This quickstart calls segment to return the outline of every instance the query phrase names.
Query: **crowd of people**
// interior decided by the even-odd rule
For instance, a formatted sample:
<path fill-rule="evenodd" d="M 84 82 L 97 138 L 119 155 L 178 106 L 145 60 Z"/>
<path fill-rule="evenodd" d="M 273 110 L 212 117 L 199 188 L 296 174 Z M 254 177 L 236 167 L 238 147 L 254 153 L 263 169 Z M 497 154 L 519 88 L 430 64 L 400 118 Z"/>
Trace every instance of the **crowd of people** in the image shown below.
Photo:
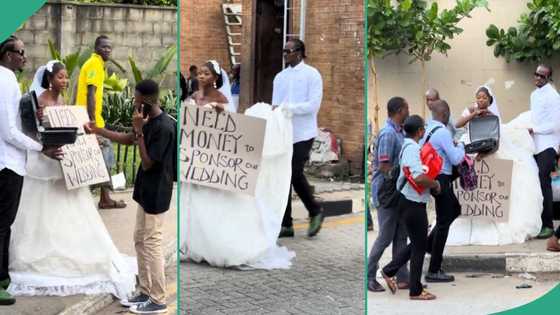
<path fill-rule="evenodd" d="M 553 206 L 551 176 L 557 165 L 560 141 L 560 96 L 552 84 L 552 67 L 545 65 L 539 65 L 533 75 L 536 88 L 530 95 L 530 111 L 521 114 L 506 125 L 501 120 L 497 99 L 489 86 L 481 86 L 475 92 L 475 102 L 466 108 L 458 118 L 451 119 L 449 106 L 436 89 L 430 88 L 425 95 L 426 104 L 431 112 L 431 118 L 427 122 L 419 115 L 409 115 L 409 105 L 403 97 L 392 97 L 387 104 L 388 118 L 386 124 L 377 135 L 373 152 L 372 203 L 376 210 L 379 230 L 370 252 L 368 262 L 368 290 L 372 292 L 382 292 L 386 290 L 377 279 L 380 259 L 385 249 L 392 243 L 392 260 L 379 271 L 389 289 L 393 294 L 399 289 L 408 289 L 411 300 L 431 300 L 436 298 L 421 281 L 425 253 L 430 254 L 430 263 L 424 278 L 426 282 L 454 282 L 454 276 L 442 270 L 443 254 L 446 244 L 462 245 L 467 244 L 497 245 L 521 243 L 531 238 L 548 239 L 546 247 L 551 251 L 559 251 L 560 228 L 553 230 Z M 508 222 L 497 223 L 479 218 L 461 217 L 461 205 L 456 197 L 452 183 L 457 179 L 453 169 L 465 161 L 465 144 L 470 142 L 468 129 L 473 119 L 489 115 L 497 116 L 501 122 L 499 148 L 494 154 L 498 158 L 513 160 L 512 188 Z M 429 142 L 443 161 L 442 169 L 434 179 L 426 175 L 420 156 L 421 147 Z M 429 232 L 426 206 L 431 197 L 434 201 L 436 220 Z M 480 153 L 474 157 L 478 162 L 489 155 Z M 396 201 L 391 201 L 387 193 L 395 190 Z M 423 187 L 423 191 L 416 190 L 417 186 Z"/>
<path fill-rule="evenodd" d="M 80 69 L 77 85 L 77 97 L 75 106 L 84 106 L 90 119 L 84 126 L 75 126 L 87 133 L 96 135 L 108 170 L 114 163 L 112 142 L 138 145 L 141 162 L 135 179 L 133 198 L 138 204 L 134 240 L 137 258 L 123 256 L 115 246 L 101 218 L 98 209 L 127 207 L 125 203 L 109 198 L 109 184 L 102 185 L 100 200 L 96 207 L 89 187 L 67 190 L 59 160 L 65 158 L 60 146 L 44 146 L 37 132 L 23 129 L 19 110 L 21 94 L 16 75 L 26 64 L 24 43 L 14 35 L 0 43 L 0 78 L 3 88 L 0 94 L 0 242 L 0 305 L 15 304 L 14 296 L 29 295 L 68 295 L 109 293 L 115 295 L 131 312 L 140 314 L 167 311 L 162 237 L 164 213 L 169 210 L 176 168 L 176 121 L 163 111 L 159 104 L 159 85 L 150 79 L 136 83 L 133 103 L 132 132 L 120 133 L 107 129 L 102 115 L 103 107 L 111 104 L 103 104 L 103 86 L 105 78 L 105 64 L 111 56 L 112 42 L 107 36 L 101 35 L 95 40 L 93 53 Z M 37 70 L 31 87 L 38 99 L 37 120 L 43 121 L 45 107 L 66 105 L 62 95 L 71 83 L 63 61 L 52 60 Z"/>

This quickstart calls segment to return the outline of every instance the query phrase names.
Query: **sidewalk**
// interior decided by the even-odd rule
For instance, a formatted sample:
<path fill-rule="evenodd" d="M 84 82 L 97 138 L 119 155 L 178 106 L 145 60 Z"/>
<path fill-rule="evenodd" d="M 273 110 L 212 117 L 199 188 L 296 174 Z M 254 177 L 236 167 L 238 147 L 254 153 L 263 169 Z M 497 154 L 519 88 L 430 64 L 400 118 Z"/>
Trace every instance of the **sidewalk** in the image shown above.
<path fill-rule="evenodd" d="M 481 272 L 504 273 L 517 273 L 528 272 L 539 273 L 560 272 L 560 253 L 554 253 L 546 251 L 546 240 L 541 240 L 533 239 L 521 244 L 506 245 L 500 246 L 446 246 L 444 254 L 443 269 L 450 272 Z M 376 211 L 372 211 L 374 226 L 374 231 L 368 233 L 368 254 L 377 236 L 378 229 Z M 389 246 L 385 251 L 380 263 L 382 265 L 389 262 L 391 257 L 391 250 Z M 435 222 L 435 213 L 431 210 L 428 215 L 429 217 L 429 222 Z M 425 261 L 424 267 L 428 266 L 429 258 L 428 254 Z"/>
<path fill-rule="evenodd" d="M 364 193 L 364 183 L 355 183 L 324 180 L 308 177 L 309 184 L 314 187 L 315 195 L 318 201 L 333 201 L 352 200 L 352 213 L 361 213 L 365 210 Z M 292 202 L 293 200 L 292 217 L 296 220 L 304 220 L 308 218 L 308 213 L 304 206 L 297 196 L 298 195 L 293 191 Z"/>
<path fill-rule="evenodd" d="M 300 220 L 295 222 L 296 237 L 279 240 L 280 244 L 295 252 L 296 256 L 290 269 L 284 270 L 252 270 L 242 271 L 234 269 L 215 268 L 208 265 L 189 262 L 181 263 L 181 279 L 180 288 L 183 293 L 179 307 L 182 314 L 202 315 L 209 314 L 315 314 L 319 315 L 342 314 L 364 314 L 364 226 L 362 213 L 327 218 L 320 233 L 313 240 L 304 237 L 308 225 Z"/>
<path fill-rule="evenodd" d="M 50 315 L 77 315 L 94 314 L 98 311 L 113 303 L 114 299 L 110 294 L 103 294 L 99 295 L 85 296 L 54 297 L 16 297 L 17 301 L 15 305 L 11 306 L 0 306 L 0 315 L 29 315 L 33 314 Z M 133 240 L 133 234 L 136 215 L 137 204 L 132 199 L 132 190 L 128 190 L 123 192 L 116 192 L 111 195 L 116 200 L 122 199 L 127 203 L 127 207 L 123 209 L 98 210 L 116 246 L 122 254 L 131 256 L 135 256 Z M 171 205 L 171 209 L 167 213 L 165 220 L 164 231 L 166 262 L 166 266 L 175 265 L 176 261 L 176 196 L 174 189 Z"/>

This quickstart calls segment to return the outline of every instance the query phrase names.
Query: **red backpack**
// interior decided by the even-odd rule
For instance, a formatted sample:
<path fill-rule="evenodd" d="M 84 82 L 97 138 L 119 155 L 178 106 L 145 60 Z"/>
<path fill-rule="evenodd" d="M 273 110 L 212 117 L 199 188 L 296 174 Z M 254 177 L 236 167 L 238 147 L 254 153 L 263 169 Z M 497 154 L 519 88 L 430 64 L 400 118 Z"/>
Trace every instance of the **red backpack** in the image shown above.
<path fill-rule="evenodd" d="M 434 132 L 442 126 L 437 126 L 429 133 L 424 144 L 421 149 L 420 154 L 420 159 L 422 163 L 425 175 L 431 179 L 435 179 L 439 174 L 443 166 L 443 160 L 429 141 Z M 425 188 L 416 184 L 413 179 L 409 169 L 406 167 L 403 168 L 405 176 L 411 186 L 420 194 L 425 190 Z"/>

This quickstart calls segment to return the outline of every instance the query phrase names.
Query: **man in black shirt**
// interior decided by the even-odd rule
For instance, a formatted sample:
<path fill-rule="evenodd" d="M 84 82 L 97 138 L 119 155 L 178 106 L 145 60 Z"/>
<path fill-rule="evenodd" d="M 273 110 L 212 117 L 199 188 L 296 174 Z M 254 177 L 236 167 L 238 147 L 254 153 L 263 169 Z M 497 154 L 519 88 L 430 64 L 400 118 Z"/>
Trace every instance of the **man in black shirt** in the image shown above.
<path fill-rule="evenodd" d="M 133 122 L 133 133 L 120 133 L 97 127 L 90 123 L 85 126 L 87 131 L 100 135 L 120 144 L 138 144 L 141 160 L 141 164 L 138 170 L 134 188 L 133 198 L 138 204 L 134 240 L 137 257 L 140 293 L 131 299 L 120 302 L 125 306 L 129 306 L 132 313 L 140 314 L 151 313 L 161 313 L 166 311 L 164 259 L 162 244 L 164 214 L 170 206 L 176 164 L 176 121 L 161 109 L 159 105 L 159 87 L 153 80 L 143 80 L 137 84 L 135 91 Z"/>

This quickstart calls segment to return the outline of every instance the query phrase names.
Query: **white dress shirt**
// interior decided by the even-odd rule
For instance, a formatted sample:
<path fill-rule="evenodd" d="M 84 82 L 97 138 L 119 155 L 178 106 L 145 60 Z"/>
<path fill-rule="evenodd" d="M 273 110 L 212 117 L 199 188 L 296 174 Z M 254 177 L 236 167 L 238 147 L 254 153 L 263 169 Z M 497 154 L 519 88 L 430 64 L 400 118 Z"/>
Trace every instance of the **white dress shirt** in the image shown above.
<path fill-rule="evenodd" d="M 558 152 L 558 146 L 560 142 L 560 96 L 553 86 L 549 83 L 544 86 L 533 91 L 530 97 L 530 103 L 533 126 L 533 138 L 537 154 L 549 148 L 554 148 Z"/>
<path fill-rule="evenodd" d="M 19 111 L 19 104 L 21 97 L 21 92 L 14 72 L 5 67 L 0 66 L 0 85 L 2 89 L 0 92 L 0 170 L 7 168 L 22 176 L 26 175 L 26 151 L 29 150 L 41 151 L 43 146 L 21 132 L 21 119 Z"/>
<path fill-rule="evenodd" d="M 323 86 L 321 76 L 317 69 L 308 65 L 302 61 L 294 67 L 288 67 L 276 75 L 273 82 L 273 86 L 272 105 L 284 106 L 288 108 L 293 114 L 292 122 L 293 126 L 293 143 L 304 141 L 314 138 L 318 135 L 317 117 L 321 103 Z"/>

